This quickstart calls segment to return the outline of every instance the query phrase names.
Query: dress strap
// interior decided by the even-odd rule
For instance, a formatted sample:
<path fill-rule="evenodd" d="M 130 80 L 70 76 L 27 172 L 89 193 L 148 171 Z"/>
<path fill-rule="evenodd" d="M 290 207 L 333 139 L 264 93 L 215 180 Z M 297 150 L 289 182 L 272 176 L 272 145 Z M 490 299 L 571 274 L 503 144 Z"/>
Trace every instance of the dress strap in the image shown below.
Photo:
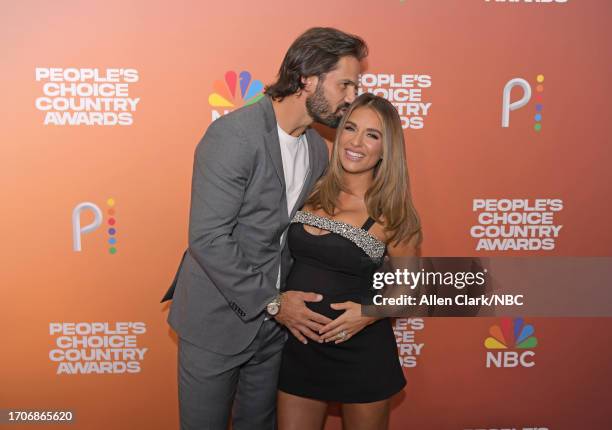
<path fill-rule="evenodd" d="M 362 229 L 366 231 L 368 231 L 370 228 L 375 222 L 374 218 L 368 217 L 368 219 L 366 220 L 361 228 Z"/>
<path fill-rule="evenodd" d="M 353 242 L 375 261 L 383 257 L 386 249 L 385 243 L 376 238 L 364 229 L 353 226 L 344 222 L 313 214 L 307 211 L 298 210 L 292 220 L 291 223 L 300 223 L 310 225 L 330 232 L 343 237 Z M 364 227 L 369 229 L 374 221 L 365 220 Z M 328 233 L 315 237 L 329 237 Z"/>

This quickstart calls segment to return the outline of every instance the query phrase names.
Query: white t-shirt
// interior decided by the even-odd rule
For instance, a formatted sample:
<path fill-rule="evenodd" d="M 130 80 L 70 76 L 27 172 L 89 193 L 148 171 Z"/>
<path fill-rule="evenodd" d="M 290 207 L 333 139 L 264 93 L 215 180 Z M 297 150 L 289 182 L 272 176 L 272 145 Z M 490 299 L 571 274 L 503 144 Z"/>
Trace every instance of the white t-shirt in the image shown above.
<path fill-rule="evenodd" d="M 298 199 L 301 192 L 309 169 L 308 146 L 305 134 L 295 137 L 287 133 L 277 124 L 286 188 L 286 195 L 288 215 L 290 215 L 292 210 Z"/>
<path fill-rule="evenodd" d="M 288 215 L 289 217 L 300 195 L 310 168 L 309 163 L 308 148 L 308 144 L 305 133 L 298 137 L 295 137 L 287 133 L 277 123 L 282 160 L 286 190 L 286 196 Z M 275 288 L 280 289 L 280 264 Z M 281 235 L 280 242 L 282 247 L 285 232 Z"/>

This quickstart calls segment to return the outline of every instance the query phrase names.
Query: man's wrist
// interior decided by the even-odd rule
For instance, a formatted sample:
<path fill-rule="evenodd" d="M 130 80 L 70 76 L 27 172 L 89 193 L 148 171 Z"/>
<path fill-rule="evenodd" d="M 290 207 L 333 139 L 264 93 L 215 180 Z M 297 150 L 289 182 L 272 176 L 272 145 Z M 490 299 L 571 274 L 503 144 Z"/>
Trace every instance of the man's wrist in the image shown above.
<path fill-rule="evenodd" d="M 269 316 L 274 317 L 278 315 L 280 311 L 281 305 L 281 301 L 282 293 L 280 293 L 275 296 L 273 300 L 269 302 L 266 306 L 266 312 L 267 312 Z"/>

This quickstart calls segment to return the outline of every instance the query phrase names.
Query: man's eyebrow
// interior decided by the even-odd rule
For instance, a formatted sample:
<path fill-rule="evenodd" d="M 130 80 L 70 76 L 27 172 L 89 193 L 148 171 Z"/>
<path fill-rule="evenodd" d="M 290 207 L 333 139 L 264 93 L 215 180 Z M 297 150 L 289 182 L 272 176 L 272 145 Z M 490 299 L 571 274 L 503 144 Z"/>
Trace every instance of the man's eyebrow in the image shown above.
<path fill-rule="evenodd" d="M 350 79 L 346 78 L 345 78 L 341 80 L 343 81 L 341 82 L 346 82 L 351 84 L 352 85 L 356 87 L 358 87 L 358 83 L 357 83 L 354 81 Z"/>

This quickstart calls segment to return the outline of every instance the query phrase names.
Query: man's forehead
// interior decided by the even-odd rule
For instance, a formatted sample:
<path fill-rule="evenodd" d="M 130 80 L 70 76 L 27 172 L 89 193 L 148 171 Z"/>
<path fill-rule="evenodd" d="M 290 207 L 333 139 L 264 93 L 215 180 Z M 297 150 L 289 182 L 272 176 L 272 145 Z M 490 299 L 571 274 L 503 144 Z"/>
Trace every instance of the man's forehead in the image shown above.
<path fill-rule="evenodd" d="M 351 57 L 351 61 L 346 61 L 344 58 L 339 61 L 336 67 L 332 71 L 328 72 L 328 75 L 340 80 L 344 79 L 356 82 L 359 74 L 361 70 L 361 65 L 357 59 Z"/>

